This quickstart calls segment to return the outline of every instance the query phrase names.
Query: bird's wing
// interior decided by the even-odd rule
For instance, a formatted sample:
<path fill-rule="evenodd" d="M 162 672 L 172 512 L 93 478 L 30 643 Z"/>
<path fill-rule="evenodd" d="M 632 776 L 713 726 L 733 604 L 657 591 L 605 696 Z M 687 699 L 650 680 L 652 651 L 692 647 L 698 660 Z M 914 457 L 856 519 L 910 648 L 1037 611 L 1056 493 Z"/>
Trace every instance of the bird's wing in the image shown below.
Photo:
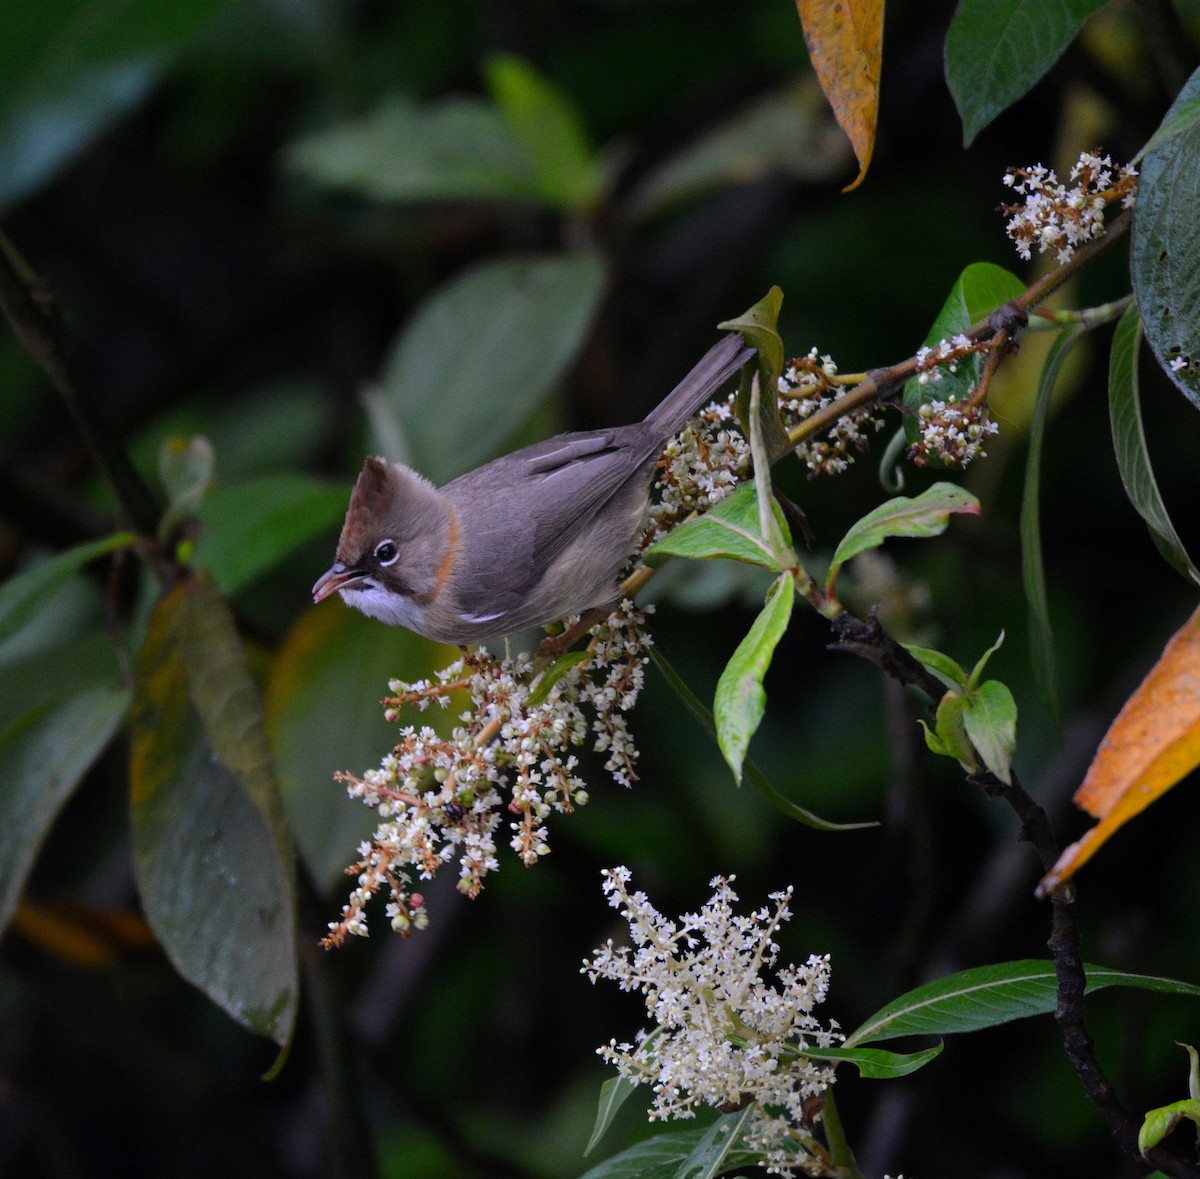
<path fill-rule="evenodd" d="M 442 488 L 459 513 L 462 551 L 459 582 L 464 612 L 470 614 L 485 608 L 493 613 L 516 607 L 530 587 L 538 582 L 551 564 L 647 460 L 639 448 L 631 448 L 625 435 L 639 427 L 620 428 L 563 435 L 510 454 L 463 476 Z"/>

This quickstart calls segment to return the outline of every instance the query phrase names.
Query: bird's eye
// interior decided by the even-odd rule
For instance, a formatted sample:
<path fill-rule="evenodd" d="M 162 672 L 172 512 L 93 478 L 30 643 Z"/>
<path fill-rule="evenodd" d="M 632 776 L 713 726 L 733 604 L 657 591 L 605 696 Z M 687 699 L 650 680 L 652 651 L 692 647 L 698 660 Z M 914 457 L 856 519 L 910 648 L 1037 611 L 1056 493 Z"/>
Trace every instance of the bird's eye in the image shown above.
<path fill-rule="evenodd" d="M 390 540 L 384 540 L 377 545 L 374 550 L 375 557 L 379 563 L 384 566 L 388 566 L 394 563 L 398 556 L 398 550 L 394 542 Z"/>

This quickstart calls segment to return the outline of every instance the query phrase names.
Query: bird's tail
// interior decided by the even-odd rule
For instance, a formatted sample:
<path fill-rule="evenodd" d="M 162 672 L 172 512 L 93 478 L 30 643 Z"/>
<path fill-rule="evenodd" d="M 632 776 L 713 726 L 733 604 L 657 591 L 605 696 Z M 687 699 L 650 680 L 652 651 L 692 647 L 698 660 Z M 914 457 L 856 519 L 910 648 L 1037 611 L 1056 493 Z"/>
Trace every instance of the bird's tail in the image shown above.
<path fill-rule="evenodd" d="M 710 349 L 683 379 L 646 418 L 645 422 L 657 436 L 666 439 L 674 434 L 710 400 L 724 382 L 735 373 L 756 353 L 755 349 L 746 345 L 739 334 L 729 333 Z"/>

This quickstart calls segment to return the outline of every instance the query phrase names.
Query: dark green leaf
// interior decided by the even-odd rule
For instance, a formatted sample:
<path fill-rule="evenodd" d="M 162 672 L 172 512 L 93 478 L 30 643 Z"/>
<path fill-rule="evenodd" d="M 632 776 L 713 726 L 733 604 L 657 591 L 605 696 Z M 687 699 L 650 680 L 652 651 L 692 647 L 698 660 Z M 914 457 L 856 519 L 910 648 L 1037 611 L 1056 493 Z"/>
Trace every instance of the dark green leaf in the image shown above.
<path fill-rule="evenodd" d="M 1089 15 L 1101 7 L 1107 0 L 982 0 L 960 0 L 946 39 L 946 77 L 964 125 L 964 146 L 969 146 L 981 129 L 1030 90 L 1063 53 Z"/>
<path fill-rule="evenodd" d="M 599 199 L 603 175 L 589 147 L 577 114 L 560 92 L 521 59 L 506 54 L 491 58 L 486 70 L 488 86 L 510 130 L 522 144 L 533 165 L 535 186 L 539 195 L 550 205 L 585 212 Z"/>
<path fill-rule="evenodd" d="M 290 1040 L 298 1003 L 291 854 L 264 729 L 261 708 L 228 607 L 204 575 L 175 587 L 155 608 L 138 665 L 131 745 L 132 829 L 135 866 L 146 917 L 175 967 L 239 1023 L 284 1045 Z"/>
<path fill-rule="evenodd" d="M 1077 325 L 1065 329 L 1054 342 L 1043 366 L 1031 425 L 1021 513 L 1022 574 L 1030 623 L 1030 656 L 1035 677 L 1051 715 L 1057 717 L 1055 656 L 1046 590 L 1040 528 L 1040 464 L 1052 392 L 1060 370 L 1081 329 Z"/>
<path fill-rule="evenodd" d="M 1113 338 L 1109 375 L 1109 400 L 1110 420 L 1117 463 L 1125 489 L 1130 501 L 1146 523 L 1156 546 L 1170 565 L 1193 583 L 1200 582 L 1200 573 L 1191 560 L 1171 521 L 1161 497 L 1150 462 L 1142 420 L 1137 364 L 1141 333 L 1141 324 L 1136 303 L 1127 309 L 1119 323 Z"/>
<path fill-rule="evenodd" d="M 1017 1019 L 1053 1012 L 1056 1002 L 1056 985 L 1053 963 L 1040 960 L 1023 960 L 969 969 L 921 986 L 886 1004 L 846 1038 L 846 1048 L 907 1035 L 941 1035 L 975 1031 Z M 1122 986 L 1200 998 L 1200 986 L 1158 977 L 1131 974 L 1093 965 L 1086 965 L 1087 993 L 1111 986 Z"/>
<path fill-rule="evenodd" d="M 357 857 L 356 848 L 376 826 L 377 813 L 347 795 L 345 787 L 332 778 L 340 769 L 359 774 L 378 763 L 396 743 L 396 728 L 385 720 L 379 702 L 387 692 L 390 678 L 425 678 L 454 660 L 458 653 L 433 645 L 402 628 L 385 627 L 336 601 L 329 601 L 302 615 L 271 663 L 266 686 L 267 728 L 278 769 L 289 826 L 307 871 L 321 893 L 333 892 L 345 882 L 344 868 Z M 424 713 L 421 721 L 435 726 L 453 721 L 453 711 Z"/>
<path fill-rule="evenodd" d="M 409 444 L 411 464 L 438 484 L 476 466 L 497 453 L 559 382 L 582 342 L 598 306 L 604 280 L 604 265 L 595 254 L 508 257 L 480 264 L 446 284 L 416 314 L 394 346 L 379 387 Z"/>
<path fill-rule="evenodd" d="M 1131 162 L 1136 164 L 1165 140 L 1175 135 L 1188 130 L 1200 122 L 1200 93 L 1193 92 L 1190 98 L 1174 104 L 1150 140 L 1140 149 Z"/>
<path fill-rule="evenodd" d="M 841 564 L 857 555 L 880 545 L 889 537 L 923 538 L 940 535 L 947 527 L 951 513 L 979 514 L 979 500 L 963 489 L 951 483 L 937 483 L 915 497 L 896 497 L 880 505 L 853 525 L 835 550 L 826 579 L 826 593 L 832 596 Z"/>
<path fill-rule="evenodd" d="M 0 587 L 0 644 L 5 643 L 28 623 L 51 596 L 89 562 L 99 557 L 132 545 L 136 539 L 132 534 L 122 533 L 67 550 L 11 578 Z"/>
<path fill-rule="evenodd" d="M 739 1111 L 723 1115 L 710 1125 L 695 1144 L 676 1173 L 678 1179 L 714 1179 L 736 1164 L 734 1160 L 738 1157 L 743 1132 L 755 1110 L 755 1105 L 752 1101 Z"/>
<path fill-rule="evenodd" d="M 643 557 L 648 565 L 657 566 L 671 556 L 699 559 L 726 558 L 760 565 L 778 572 L 779 566 L 768 541 L 760 533 L 756 485 L 749 481 L 702 515 L 680 525 L 646 551 Z M 774 509 L 776 521 L 787 544 L 791 544 L 790 534 L 781 511 L 776 503 Z"/>
<path fill-rule="evenodd" d="M 617 1076 L 606 1080 L 602 1085 L 595 1124 L 584 1152 L 585 1158 L 600 1141 L 610 1126 L 617 1112 L 638 1087 L 623 1076 Z"/>
<path fill-rule="evenodd" d="M 1188 121 L 1185 128 L 1160 141 L 1144 158 L 1132 231 L 1130 262 L 1132 282 L 1148 343 L 1159 363 L 1193 404 L 1200 408 L 1200 226 L 1193 212 L 1200 199 L 1200 122 Z M 1200 70 L 1195 71 L 1167 114 L 1164 124 L 1172 123 L 1200 97 Z"/>
<path fill-rule="evenodd" d="M 425 108 L 397 101 L 356 121 L 323 130 L 292 144 L 287 153 L 288 167 L 308 179 L 331 187 L 349 189 L 369 199 L 406 202 L 457 199 L 540 199 L 534 163 L 493 103 L 471 98 L 449 98 Z"/>
<path fill-rule="evenodd" d="M 909 1054 L 902 1054 L 880 1049 L 866 1048 L 836 1048 L 814 1049 L 807 1046 L 801 1054 L 812 1059 L 837 1063 L 846 1062 L 854 1064 L 864 1079 L 894 1079 L 916 1071 L 937 1057 L 944 1047 L 940 1042 L 932 1048 Z"/>
<path fill-rule="evenodd" d="M 762 683 L 777 644 L 787 628 L 794 598 L 794 578 L 786 571 L 778 577 L 768 591 L 764 607 L 727 664 L 718 681 L 713 708 L 719 746 L 736 779 L 740 784 L 746 752 L 764 712 L 766 699 Z"/>
<path fill-rule="evenodd" d="M 300 475 L 269 475 L 233 486 L 215 488 L 205 499 L 199 513 L 203 528 L 197 543 L 194 563 L 209 570 L 224 594 L 235 594 L 263 575 L 304 542 L 339 525 L 347 508 L 350 487 L 319 482 Z"/>
<path fill-rule="evenodd" d="M 31 4 L 5 4 L 0 41 L 0 207 L 7 207 L 40 186 L 117 117 L 144 99 L 174 55 L 210 25 L 226 3 L 221 0 L 86 0 L 41 0 Z"/>
<path fill-rule="evenodd" d="M 1015 702 L 1008 687 L 997 680 L 989 680 L 980 685 L 968 700 L 964 716 L 966 733 L 983 763 L 998 778 L 1008 785 L 1011 781 L 1011 761 L 1015 752 L 1017 711 Z"/>
<path fill-rule="evenodd" d="M 693 143 L 666 157 L 633 193 L 631 213 L 636 217 L 648 217 L 676 204 L 728 186 L 755 183 L 776 175 L 804 183 L 826 183 L 842 175 L 849 155 L 846 138 L 829 134 L 829 110 L 814 76 L 809 75 L 738 112 Z"/>
<path fill-rule="evenodd" d="M 588 1170 L 581 1179 L 680 1179 L 681 1175 L 686 1175 L 688 1179 L 697 1179 L 697 1172 L 682 1170 L 695 1151 L 708 1137 L 712 1128 L 694 1124 L 687 1129 L 658 1135 L 637 1144 Z M 722 1164 L 727 1170 L 755 1165 L 760 1155 L 741 1149 L 731 1149 L 725 1156 Z M 740 1115 L 725 1115 L 730 1119 Z"/>
<path fill-rule="evenodd" d="M 37 854 L 60 809 L 112 737 L 129 709 L 129 692 L 112 684 L 96 684 L 40 702 L 0 733 L 0 930 L 6 929 Z"/>
<path fill-rule="evenodd" d="M 973 263 L 963 270 L 942 307 L 925 341 L 925 347 L 934 348 L 943 341 L 951 339 L 1024 291 L 1026 285 L 1009 271 L 990 263 Z M 947 401 L 952 397 L 961 402 L 979 381 L 983 362 L 978 354 L 957 362 L 956 372 L 952 372 L 944 365 L 936 370 L 941 377 L 922 382 L 917 378 L 910 379 L 905 386 L 904 403 L 913 413 L 906 418 L 905 429 L 909 443 L 916 441 L 918 428 L 917 410 L 930 400 Z"/>
<path fill-rule="evenodd" d="M 745 776 L 757 792 L 768 802 L 786 816 L 814 829 L 829 831 L 855 830 L 877 826 L 875 822 L 841 824 L 826 820 L 799 806 L 779 794 L 752 760 L 746 759 L 743 767 Z M 716 725 L 711 712 L 695 695 L 657 648 L 651 647 L 650 659 L 704 730 L 712 737 L 716 738 Z"/>

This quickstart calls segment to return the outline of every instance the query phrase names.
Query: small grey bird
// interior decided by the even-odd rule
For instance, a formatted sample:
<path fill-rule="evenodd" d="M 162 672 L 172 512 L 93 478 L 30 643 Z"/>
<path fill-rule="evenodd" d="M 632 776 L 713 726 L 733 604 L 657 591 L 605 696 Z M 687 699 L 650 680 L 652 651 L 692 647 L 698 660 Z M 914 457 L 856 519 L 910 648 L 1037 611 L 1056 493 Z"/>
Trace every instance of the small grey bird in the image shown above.
<path fill-rule="evenodd" d="M 338 592 L 348 605 L 392 625 L 402 625 L 432 640 L 462 645 L 494 640 L 617 600 L 617 576 L 629 558 L 645 520 L 655 463 L 666 443 L 755 353 L 732 333 L 715 345 L 669 395 L 641 422 L 612 428 L 560 434 L 490 462 L 438 488 L 406 465 L 368 457 L 353 490 L 333 565 L 313 585 L 314 603 Z"/>

